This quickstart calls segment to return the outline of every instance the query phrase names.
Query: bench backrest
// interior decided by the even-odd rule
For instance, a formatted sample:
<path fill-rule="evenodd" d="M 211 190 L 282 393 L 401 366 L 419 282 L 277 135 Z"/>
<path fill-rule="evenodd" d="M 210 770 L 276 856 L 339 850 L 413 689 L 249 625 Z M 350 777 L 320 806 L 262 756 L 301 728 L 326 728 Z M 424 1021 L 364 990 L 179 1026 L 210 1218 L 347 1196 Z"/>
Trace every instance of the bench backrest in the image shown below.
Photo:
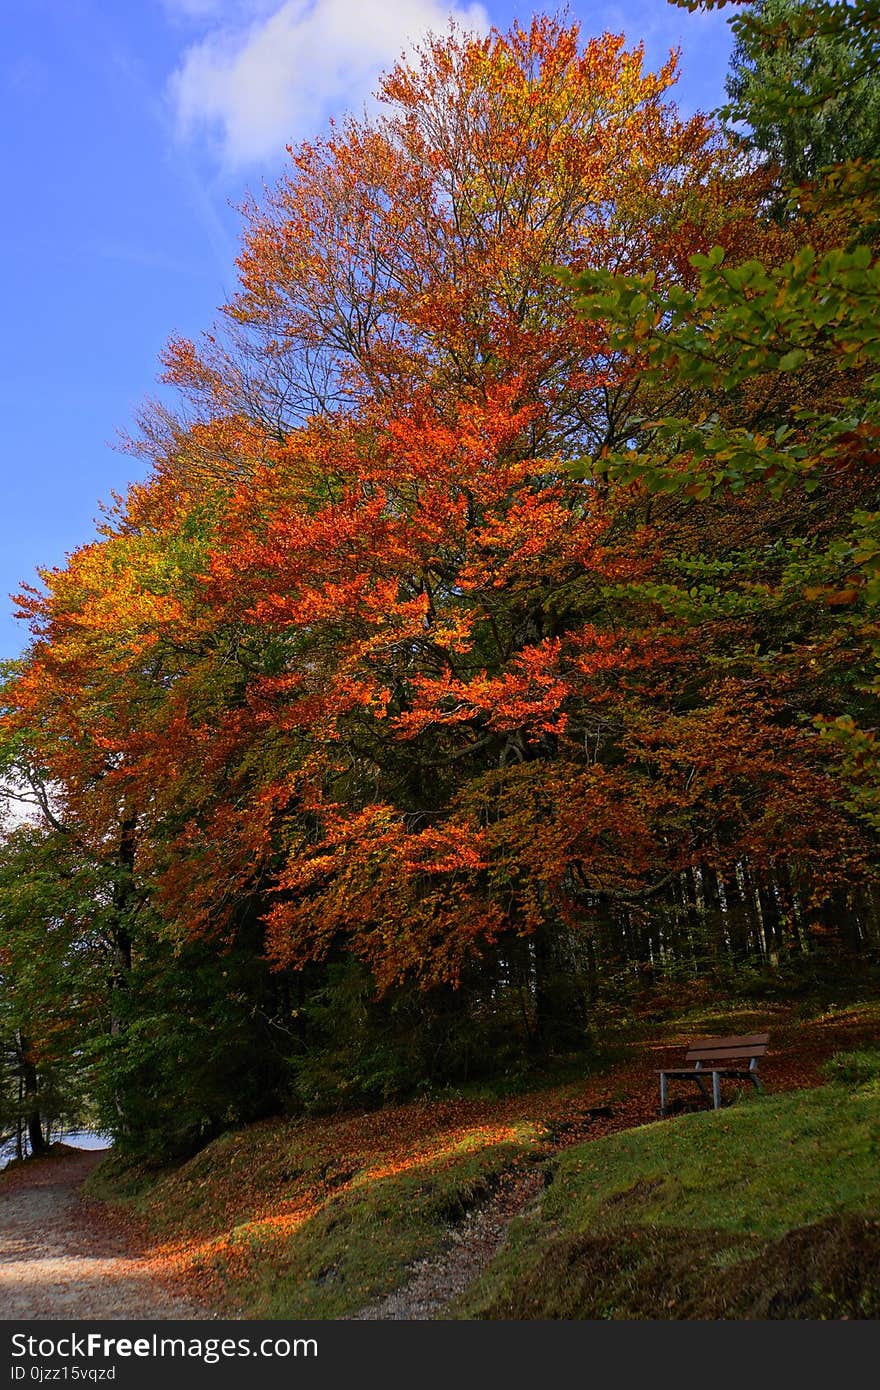
<path fill-rule="evenodd" d="M 692 1043 L 686 1055 L 686 1062 L 707 1064 L 712 1062 L 723 1063 L 754 1059 L 764 1055 L 767 1051 L 769 1040 L 769 1033 L 747 1035 L 709 1038 L 700 1039 Z"/>

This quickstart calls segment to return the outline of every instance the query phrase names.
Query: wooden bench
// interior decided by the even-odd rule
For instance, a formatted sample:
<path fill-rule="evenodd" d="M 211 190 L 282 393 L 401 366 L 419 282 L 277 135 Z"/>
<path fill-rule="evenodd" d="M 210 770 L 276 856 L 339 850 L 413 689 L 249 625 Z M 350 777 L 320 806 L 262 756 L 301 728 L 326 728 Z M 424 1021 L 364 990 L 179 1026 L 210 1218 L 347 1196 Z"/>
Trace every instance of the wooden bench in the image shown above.
<path fill-rule="evenodd" d="M 768 1051 L 769 1033 L 751 1035 L 705 1038 L 692 1043 L 685 1056 L 686 1067 L 660 1070 L 660 1115 L 667 1114 L 667 1083 L 669 1078 L 693 1080 L 707 1099 L 711 1099 L 705 1083 L 709 1077 L 713 1080 L 711 1098 L 715 1110 L 721 1106 L 721 1077 L 731 1077 L 750 1080 L 759 1092 L 762 1088 L 758 1075 L 758 1059 Z"/>

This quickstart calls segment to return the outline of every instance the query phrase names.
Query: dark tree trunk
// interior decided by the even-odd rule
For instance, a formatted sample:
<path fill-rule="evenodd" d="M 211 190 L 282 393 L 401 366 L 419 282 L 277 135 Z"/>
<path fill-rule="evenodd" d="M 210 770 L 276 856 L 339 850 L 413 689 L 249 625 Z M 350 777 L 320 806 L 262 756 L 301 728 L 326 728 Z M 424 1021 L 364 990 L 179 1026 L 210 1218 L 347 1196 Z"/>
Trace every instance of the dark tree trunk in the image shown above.
<path fill-rule="evenodd" d="M 32 1058 L 29 1041 L 19 1034 L 19 1052 L 24 1094 L 22 1108 L 31 1156 L 36 1157 L 45 1152 L 46 1148 L 38 1099 L 39 1085 L 37 1070 Z"/>
<path fill-rule="evenodd" d="M 113 933 L 113 950 L 111 968 L 111 1034 L 118 1035 L 122 1030 L 122 1022 L 116 1001 L 119 991 L 127 988 L 132 962 L 132 943 L 128 923 L 128 916 L 134 900 L 134 871 L 136 836 L 136 818 L 131 816 L 122 821 L 118 857 L 119 869 L 113 893 L 114 924 Z"/>
<path fill-rule="evenodd" d="M 24 1082 L 23 1077 L 19 1071 L 18 1086 L 18 1102 L 16 1116 L 16 1158 L 20 1160 L 24 1159 L 24 1133 L 23 1124 L 24 1102 Z"/>

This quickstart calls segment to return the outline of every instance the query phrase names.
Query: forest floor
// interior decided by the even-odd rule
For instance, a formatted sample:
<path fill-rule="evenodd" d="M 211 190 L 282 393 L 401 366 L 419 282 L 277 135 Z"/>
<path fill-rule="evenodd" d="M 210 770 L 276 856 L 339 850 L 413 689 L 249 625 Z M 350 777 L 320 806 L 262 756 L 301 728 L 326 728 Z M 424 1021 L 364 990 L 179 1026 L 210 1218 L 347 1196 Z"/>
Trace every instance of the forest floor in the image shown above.
<path fill-rule="evenodd" d="M 543 1192 L 544 1182 L 541 1172 L 533 1170 L 518 1175 L 450 1227 L 447 1239 L 437 1253 L 423 1258 L 408 1268 L 406 1280 L 397 1288 L 351 1315 L 354 1320 L 406 1321 L 444 1318 L 453 1305 L 485 1271 L 505 1244 L 512 1220 Z"/>
<path fill-rule="evenodd" d="M 471 1089 L 369 1111 L 264 1121 L 222 1136 L 193 1158 L 162 1173 L 149 1173 L 95 1153 L 70 1154 L 10 1167 L 0 1177 L 0 1300 L 7 1318 L 347 1318 L 401 1320 L 459 1316 L 505 1256 L 511 1232 L 541 1212 L 560 1164 L 613 1136 L 654 1147 L 679 1125 L 658 1121 L 657 1068 L 677 1064 L 688 1040 L 701 1034 L 770 1028 L 772 1046 L 761 1073 L 770 1097 L 823 1085 L 823 1065 L 831 1055 L 874 1044 L 880 1034 L 880 1002 L 871 1000 L 805 1017 L 791 1006 L 731 1009 L 627 1027 L 628 1045 L 588 1075 L 503 1096 Z M 722 1132 L 696 1094 L 684 1086 L 676 1107 L 684 1119 Z M 723 1116 L 743 1112 L 743 1122 L 755 1124 L 763 1106 L 748 1104 L 752 1092 L 728 1088 Z"/>
<path fill-rule="evenodd" d="M 761 1069 L 769 1096 L 823 1085 L 823 1065 L 833 1054 L 875 1044 L 880 1033 L 880 1004 L 872 1000 L 805 1016 L 790 1004 L 696 1012 L 684 1019 L 627 1026 L 627 1051 L 576 1080 L 505 1095 L 470 1090 L 369 1111 L 265 1121 L 223 1136 L 192 1159 L 162 1174 L 141 1174 L 112 1159 L 96 1171 L 90 1190 L 146 1219 L 167 1268 L 193 1280 L 221 1316 L 268 1318 L 347 1318 L 403 1320 L 452 1316 L 464 1295 L 502 1255 L 510 1230 L 521 1216 L 540 1207 L 561 1156 L 623 1132 L 650 1136 L 669 1127 L 658 1122 L 658 1067 L 676 1065 L 688 1040 L 701 1034 L 771 1030 L 771 1050 Z M 698 1119 L 705 1106 L 693 1088 L 682 1087 L 676 1108 L 681 1117 Z M 751 1087 L 727 1087 L 725 1113 L 750 1110 Z"/>
<path fill-rule="evenodd" d="M 513 1171 L 493 1193 L 452 1225 L 439 1251 L 411 1265 L 406 1280 L 388 1294 L 349 1316 L 363 1320 L 409 1320 L 469 1316 L 467 1309 L 486 1301 L 480 1294 L 483 1276 L 497 1265 L 499 1255 L 504 1256 L 512 1229 L 521 1228 L 525 1219 L 530 1241 L 534 1236 L 533 1222 L 540 1212 L 548 1179 L 557 1177 L 554 1161 L 539 1170 Z M 625 1134 L 657 1119 L 656 1072 L 641 1061 L 610 1068 L 599 1091 L 590 1086 L 592 1104 L 557 1112 L 555 1120 L 545 1119 L 544 1141 L 549 1157 L 579 1153 L 582 1143 Z M 822 1078 L 822 1066 L 831 1055 L 877 1040 L 878 1014 L 855 1009 L 839 1017 L 832 1014 L 791 1037 L 788 1027 L 779 1035 L 776 1062 L 765 1065 L 765 1077 L 772 1065 L 774 1093 L 815 1087 Z M 680 1085 L 670 1107 L 673 1113 L 705 1113 L 705 1106 L 694 1088 Z M 639 1053 L 660 1053 L 660 1066 L 674 1062 L 668 1037 L 649 1039 Z M 541 1309 L 525 1316 L 578 1316 L 578 1312 Z M 567 1268 L 564 1277 L 570 1281 L 572 1270 Z"/>
<path fill-rule="evenodd" d="M 84 1152 L 59 1146 L 57 1151 L 42 1159 L 9 1166 L 0 1179 L 0 1316 L 5 1320 L 52 1319 L 193 1319 L 213 1316 L 186 1291 L 176 1290 L 151 1258 L 149 1246 L 130 1223 L 114 1215 L 102 1204 L 82 1196 L 81 1184 L 104 1155 L 101 1151 Z"/>

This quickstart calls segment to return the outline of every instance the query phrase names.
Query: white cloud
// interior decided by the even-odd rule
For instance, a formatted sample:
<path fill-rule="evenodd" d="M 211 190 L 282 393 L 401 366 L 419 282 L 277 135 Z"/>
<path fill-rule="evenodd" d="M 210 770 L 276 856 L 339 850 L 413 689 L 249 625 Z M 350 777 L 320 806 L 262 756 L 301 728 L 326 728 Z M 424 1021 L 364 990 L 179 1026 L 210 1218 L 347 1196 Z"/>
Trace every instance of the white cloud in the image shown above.
<path fill-rule="evenodd" d="M 379 73 L 392 65 L 402 52 L 429 32 L 444 32 L 451 16 L 466 29 L 484 32 L 490 27 L 486 10 L 476 0 L 452 7 L 439 0 L 287 0 L 268 14 L 246 23 L 220 24 L 187 50 L 169 85 L 180 133 L 187 139 L 203 133 L 215 141 L 222 160 L 231 167 L 252 164 L 277 155 L 284 145 L 318 134 L 331 114 L 359 108 L 374 90 Z M 211 0 L 173 0 L 179 5 L 207 4 Z M 228 15 L 233 6 L 221 7 Z"/>

